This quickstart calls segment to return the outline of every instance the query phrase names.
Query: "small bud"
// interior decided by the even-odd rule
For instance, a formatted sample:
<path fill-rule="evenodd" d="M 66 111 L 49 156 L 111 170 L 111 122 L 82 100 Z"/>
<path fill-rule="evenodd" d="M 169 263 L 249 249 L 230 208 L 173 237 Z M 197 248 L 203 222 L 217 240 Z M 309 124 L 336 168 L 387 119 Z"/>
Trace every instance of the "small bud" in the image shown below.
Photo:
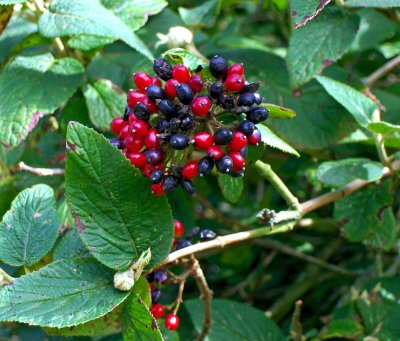
<path fill-rule="evenodd" d="M 133 287 L 135 282 L 134 277 L 134 271 L 131 269 L 128 270 L 123 272 L 119 272 L 115 273 L 114 278 L 114 287 L 119 290 L 124 291 L 128 291 Z"/>
<path fill-rule="evenodd" d="M 180 26 L 175 26 L 177 27 L 171 27 L 166 35 L 159 33 L 157 33 L 157 37 L 160 39 L 160 43 L 167 43 L 169 47 L 173 48 L 180 47 L 184 47 L 189 44 L 193 43 L 193 35 L 191 31 L 184 27 Z"/>

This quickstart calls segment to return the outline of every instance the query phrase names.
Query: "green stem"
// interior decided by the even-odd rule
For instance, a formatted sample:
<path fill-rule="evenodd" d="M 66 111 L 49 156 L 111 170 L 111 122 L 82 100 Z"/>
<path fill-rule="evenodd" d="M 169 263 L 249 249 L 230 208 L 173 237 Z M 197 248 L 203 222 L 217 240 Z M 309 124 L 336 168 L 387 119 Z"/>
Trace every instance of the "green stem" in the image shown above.
<path fill-rule="evenodd" d="M 383 165 L 389 167 L 390 169 L 390 161 L 385 148 L 384 141 L 382 134 L 377 133 L 379 134 L 374 134 L 375 146 L 376 144 L 377 151 L 379 158 Z M 381 115 L 380 110 L 376 109 L 373 114 L 372 119 L 373 122 L 380 122 L 381 120 Z"/>

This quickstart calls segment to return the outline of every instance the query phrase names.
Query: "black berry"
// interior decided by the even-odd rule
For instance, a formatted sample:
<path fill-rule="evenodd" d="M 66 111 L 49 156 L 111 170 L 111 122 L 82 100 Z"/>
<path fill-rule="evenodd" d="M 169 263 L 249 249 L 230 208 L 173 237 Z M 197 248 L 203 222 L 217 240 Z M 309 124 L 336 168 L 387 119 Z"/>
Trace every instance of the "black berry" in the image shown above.
<path fill-rule="evenodd" d="M 179 185 L 180 179 L 172 175 L 168 175 L 170 176 L 166 176 L 164 180 L 163 187 L 167 192 L 173 192 Z"/>
<path fill-rule="evenodd" d="M 146 162 L 152 165 L 156 165 L 162 162 L 165 156 L 165 154 L 161 149 L 153 148 L 145 152 L 146 160 Z"/>
<path fill-rule="evenodd" d="M 188 147 L 190 141 L 188 136 L 181 134 L 174 134 L 176 135 L 172 135 L 169 142 L 172 148 L 178 150 L 182 150 Z"/>
<path fill-rule="evenodd" d="M 170 101 L 166 99 L 159 101 L 157 105 L 159 110 L 165 115 L 170 118 L 174 117 L 177 115 L 177 111 L 173 103 Z"/>
<path fill-rule="evenodd" d="M 161 119 L 158 124 L 157 127 L 158 132 L 160 133 L 164 133 L 169 129 L 170 125 L 168 120 L 166 119 Z"/>
<path fill-rule="evenodd" d="M 154 280 L 160 284 L 164 284 L 168 279 L 168 275 L 166 271 L 162 270 L 156 270 L 154 273 Z"/>
<path fill-rule="evenodd" d="M 212 75 L 216 78 L 220 78 L 226 76 L 228 69 L 228 64 L 226 60 L 223 57 L 219 56 L 215 56 L 210 59 L 209 66 L 210 71 Z"/>
<path fill-rule="evenodd" d="M 255 108 L 246 114 L 246 119 L 254 123 L 259 123 L 265 121 L 268 117 L 269 111 L 266 109 L 262 107 L 257 107 Z"/>
<path fill-rule="evenodd" d="M 157 59 L 156 59 L 153 64 L 153 69 L 158 76 L 165 81 L 172 78 L 172 68 L 170 64 L 168 62 L 161 58 Z"/>
<path fill-rule="evenodd" d="M 229 143 L 232 139 L 233 137 L 233 133 L 229 130 L 225 128 L 219 128 L 214 134 L 214 140 L 215 144 L 220 145 L 225 145 Z"/>
<path fill-rule="evenodd" d="M 178 84 L 175 86 L 177 94 L 177 96 L 179 100 L 182 104 L 190 104 L 194 97 L 193 91 L 192 90 L 188 84 L 182 83 L 183 84 Z"/>
<path fill-rule="evenodd" d="M 148 109 L 146 105 L 140 102 L 138 102 L 135 106 L 133 110 L 136 118 L 144 121 L 148 121 L 150 117 L 150 114 Z"/>
<path fill-rule="evenodd" d="M 151 183 L 155 184 L 159 183 L 163 180 L 164 176 L 164 174 L 162 170 L 158 170 L 158 169 L 154 171 L 153 172 L 150 177 L 150 179 Z"/>
<path fill-rule="evenodd" d="M 183 180 L 181 184 L 182 188 L 190 195 L 196 194 L 195 193 L 195 188 L 193 182 L 190 180 Z"/>
<path fill-rule="evenodd" d="M 258 106 L 259 105 L 262 103 L 263 99 L 263 97 L 258 93 L 254 93 L 255 98 L 255 102 Z"/>
<path fill-rule="evenodd" d="M 216 233 L 211 230 L 207 229 L 203 229 L 205 230 L 200 231 L 200 240 L 203 241 L 208 241 L 216 238 Z"/>
<path fill-rule="evenodd" d="M 222 83 L 218 81 L 215 81 L 210 87 L 209 92 L 211 97 L 215 99 L 218 99 L 222 97 L 224 92 L 224 87 Z"/>
<path fill-rule="evenodd" d="M 156 289 L 151 292 L 151 299 L 153 304 L 155 304 L 159 302 L 161 298 L 161 296 L 162 294 L 160 289 Z"/>
<path fill-rule="evenodd" d="M 253 93 L 249 92 L 245 92 L 247 93 L 244 93 L 239 96 L 238 103 L 239 106 L 250 106 L 254 104 L 256 99 Z"/>
<path fill-rule="evenodd" d="M 186 116 L 181 119 L 181 123 L 180 128 L 184 131 L 190 130 L 194 125 L 194 119 L 190 116 Z"/>
<path fill-rule="evenodd" d="M 167 96 L 164 90 L 160 87 L 156 85 L 152 84 L 146 88 L 146 93 L 147 97 L 154 100 L 160 99 L 165 99 Z"/>
<path fill-rule="evenodd" d="M 253 132 L 255 128 L 255 126 L 253 122 L 249 121 L 243 121 L 239 123 L 236 130 L 241 132 L 245 134 L 246 136 L 250 136 Z"/>
<path fill-rule="evenodd" d="M 218 171 L 222 173 L 228 173 L 232 170 L 233 164 L 232 159 L 227 155 L 225 155 L 215 161 L 215 164 Z"/>
<path fill-rule="evenodd" d="M 211 157 L 207 156 L 199 160 L 198 165 L 198 172 L 200 176 L 206 176 L 210 174 L 214 166 L 214 161 Z"/>
<path fill-rule="evenodd" d="M 186 240 L 181 241 L 177 242 L 176 246 L 176 250 L 178 250 L 188 247 L 192 245 L 190 241 Z"/>
<path fill-rule="evenodd" d="M 220 103 L 223 109 L 230 109 L 234 108 L 235 104 L 234 101 L 234 97 L 231 95 L 226 95 L 220 98 Z"/>

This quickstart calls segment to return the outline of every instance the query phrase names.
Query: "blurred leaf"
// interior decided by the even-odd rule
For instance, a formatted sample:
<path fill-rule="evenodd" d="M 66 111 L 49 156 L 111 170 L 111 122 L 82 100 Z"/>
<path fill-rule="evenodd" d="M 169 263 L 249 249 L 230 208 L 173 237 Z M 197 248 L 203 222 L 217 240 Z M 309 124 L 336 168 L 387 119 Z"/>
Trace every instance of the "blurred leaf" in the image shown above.
<path fill-rule="evenodd" d="M 389 134 L 396 132 L 400 132 L 400 125 L 396 125 L 383 121 L 379 121 L 381 122 L 372 122 L 368 124 L 366 128 L 370 131 L 374 133 L 379 133 L 384 135 Z"/>
<path fill-rule="evenodd" d="M 104 131 L 109 130 L 111 120 L 114 118 L 122 115 L 126 104 L 126 94 L 109 80 L 102 79 L 98 79 L 85 84 L 83 90 L 91 121 L 95 127 Z"/>
<path fill-rule="evenodd" d="M 11 209 L 5 215 L 0 225 L 0 259 L 6 263 L 15 266 L 30 266 L 36 263 L 51 250 L 57 238 L 60 225 L 59 217 L 56 212 L 54 194 L 53 190 L 47 185 L 38 185 L 20 192 L 12 203 Z"/>
<path fill-rule="evenodd" d="M 305 25 L 309 21 L 315 18 L 324 8 L 328 3 L 329 5 L 330 0 L 291 0 L 291 16 L 296 28 Z"/>
<path fill-rule="evenodd" d="M 46 54 L 30 57 L 17 57 L 5 67 L 0 77 L 0 141 L 8 148 L 12 148 L 19 144 L 37 124 L 40 117 L 51 113 L 60 105 L 70 97 L 79 85 L 82 79 L 83 68 L 77 60 L 69 58 L 57 60 L 50 54 Z"/>
<path fill-rule="evenodd" d="M 356 36 L 360 20 L 358 16 L 344 13 L 337 10 L 330 9 L 325 11 L 308 25 L 293 32 L 290 40 L 287 59 L 291 84 L 292 88 L 297 88 L 311 79 L 326 67 L 340 59 L 350 48 Z M 335 32 L 338 34 L 331 34 Z"/>
<path fill-rule="evenodd" d="M 0 7 L 0 35 L 2 34 L 10 20 L 13 12 L 13 7 L 9 6 L 11 7 L 6 6 L 8 7 Z"/>
<path fill-rule="evenodd" d="M 190 9 L 182 8 L 184 7 L 179 7 L 178 11 L 184 23 L 188 26 L 203 26 L 210 27 L 214 25 L 217 16 L 220 10 L 221 5 L 219 0 L 210 0 L 205 2 L 199 6 Z"/>
<path fill-rule="evenodd" d="M 199 58 L 194 55 L 189 51 L 181 48 L 175 48 L 167 51 L 162 54 L 163 57 L 168 57 L 173 60 L 176 64 L 182 64 L 184 65 L 191 70 L 196 70 L 199 66 L 202 67 L 206 67 L 207 63 L 203 60 Z"/>
<path fill-rule="evenodd" d="M 75 97 L 68 101 L 68 103 L 62 109 L 61 113 L 61 117 L 59 119 L 59 124 L 63 134 L 66 135 L 69 122 L 74 121 L 81 123 L 85 125 L 91 125 L 85 100 L 83 97 Z"/>
<path fill-rule="evenodd" d="M 378 49 L 384 56 L 386 59 L 392 58 L 400 54 L 400 41 L 396 41 L 394 42 L 390 42 L 383 44 L 381 44 L 378 48 Z"/>
<path fill-rule="evenodd" d="M 317 76 L 316 78 L 318 81 L 333 98 L 339 103 L 345 107 L 348 111 L 356 120 L 361 126 L 367 126 L 371 122 L 374 111 L 378 109 L 377 105 L 369 98 L 360 92 L 349 86 L 345 84 L 323 76 Z"/>
<path fill-rule="evenodd" d="M 400 7 L 400 0 L 346 0 L 344 3 L 345 6 L 352 7 L 374 7 L 383 8 Z"/>
<path fill-rule="evenodd" d="M 116 39 L 117 38 L 110 37 L 106 37 L 94 35 L 90 35 L 82 34 L 81 35 L 73 36 L 68 40 L 68 46 L 74 49 L 76 49 L 84 51 L 89 51 L 94 49 L 101 48 L 105 45 L 113 43 Z"/>
<path fill-rule="evenodd" d="M 27 1 L 28 0 L 0 0 L 0 5 L 10 5 L 14 4 L 23 3 Z"/>
<path fill-rule="evenodd" d="M 345 159 L 325 162 L 320 165 L 317 170 L 317 174 L 318 180 L 326 185 L 334 187 L 342 186 L 356 179 L 360 179 L 372 182 L 380 179 L 383 174 L 383 166 L 378 162 L 363 158 L 355 158 L 351 159 Z"/>
<path fill-rule="evenodd" d="M 330 323 L 328 327 L 321 336 L 322 341 L 323 340 L 340 338 L 345 339 L 355 339 L 355 337 L 359 337 L 363 336 L 363 326 L 359 323 L 350 319 L 335 319 Z"/>
<path fill-rule="evenodd" d="M 282 107 L 274 104 L 264 103 L 263 103 L 259 106 L 261 106 L 268 109 L 269 111 L 269 117 L 275 119 L 283 118 L 288 119 L 296 117 L 296 113 L 292 110 L 288 108 Z"/>
<path fill-rule="evenodd" d="M 258 124 L 257 126 L 260 131 L 262 136 L 262 140 L 266 145 L 271 147 L 276 148 L 286 153 L 288 153 L 296 156 L 299 157 L 300 155 L 298 152 L 283 140 L 270 130 L 267 126 L 262 124 Z"/>
<path fill-rule="evenodd" d="M 235 178 L 229 175 L 225 174 L 219 174 L 218 177 L 218 181 L 223 197 L 227 200 L 232 203 L 236 203 L 238 202 L 243 191 L 243 178 L 241 177 L 237 177 Z"/>

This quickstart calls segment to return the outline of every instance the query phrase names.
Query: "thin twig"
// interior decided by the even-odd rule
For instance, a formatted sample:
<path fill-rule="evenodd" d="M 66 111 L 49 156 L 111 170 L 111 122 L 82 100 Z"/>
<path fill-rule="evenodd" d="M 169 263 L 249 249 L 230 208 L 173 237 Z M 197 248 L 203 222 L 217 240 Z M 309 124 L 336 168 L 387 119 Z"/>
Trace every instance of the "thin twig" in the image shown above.
<path fill-rule="evenodd" d="M 396 57 L 395 57 L 385 64 L 380 68 L 374 72 L 369 76 L 362 79 L 363 84 L 370 87 L 380 78 L 382 77 L 393 69 L 397 66 L 400 65 L 400 55 Z"/>
<path fill-rule="evenodd" d="M 46 176 L 61 175 L 65 174 L 65 170 L 60 168 L 48 169 L 50 168 L 37 168 L 26 165 L 26 164 L 22 161 L 18 163 L 17 167 L 18 171 L 25 171 L 40 176 Z"/>
<path fill-rule="evenodd" d="M 175 315 L 179 309 L 180 305 L 183 301 L 183 295 L 184 289 L 186 282 L 187 278 L 190 274 L 192 269 L 190 269 L 186 271 L 181 275 L 179 276 L 174 276 L 174 280 L 179 284 L 178 294 L 176 299 L 175 302 L 175 306 L 173 312 Z"/>
<path fill-rule="evenodd" d="M 303 302 L 301 300 L 297 300 L 295 304 L 295 310 L 293 314 L 292 321 L 291 339 L 294 341 L 302 341 L 303 339 L 303 330 L 301 322 L 301 310 Z"/>

